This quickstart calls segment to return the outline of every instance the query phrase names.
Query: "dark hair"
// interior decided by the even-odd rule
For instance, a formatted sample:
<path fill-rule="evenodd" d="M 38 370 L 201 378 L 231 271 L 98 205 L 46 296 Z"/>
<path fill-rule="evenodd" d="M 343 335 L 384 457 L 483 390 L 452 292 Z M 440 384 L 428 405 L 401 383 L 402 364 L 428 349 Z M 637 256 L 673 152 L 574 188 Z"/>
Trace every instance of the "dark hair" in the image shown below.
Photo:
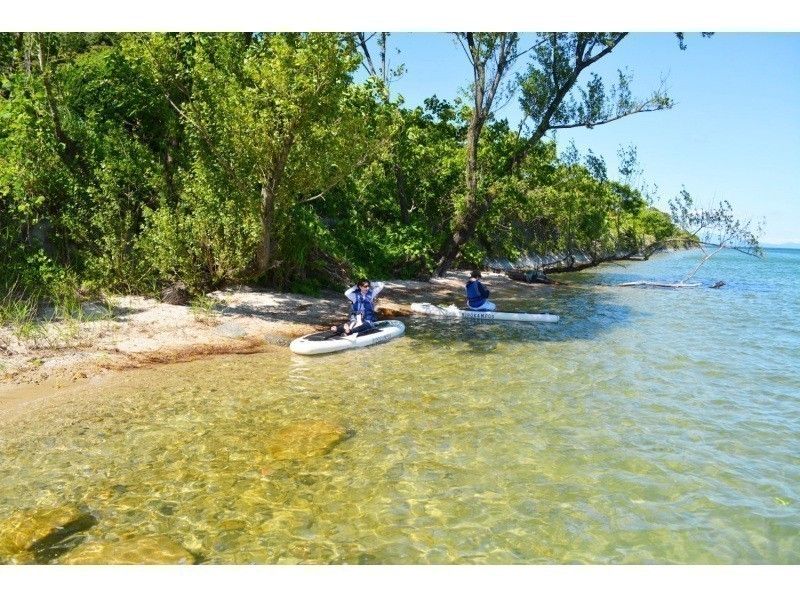
<path fill-rule="evenodd" d="M 371 282 L 367 279 L 361 279 L 357 282 L 357 286 L 360 287 L 364 284 L 366 284 L 369 286 L 371 286 Z"/>
<path fill-rule="evenodd" d="M 481 272 L 478 270 L 472 270 L 470 276 L 473 278 L 480 278 L 481 276 Z"/>

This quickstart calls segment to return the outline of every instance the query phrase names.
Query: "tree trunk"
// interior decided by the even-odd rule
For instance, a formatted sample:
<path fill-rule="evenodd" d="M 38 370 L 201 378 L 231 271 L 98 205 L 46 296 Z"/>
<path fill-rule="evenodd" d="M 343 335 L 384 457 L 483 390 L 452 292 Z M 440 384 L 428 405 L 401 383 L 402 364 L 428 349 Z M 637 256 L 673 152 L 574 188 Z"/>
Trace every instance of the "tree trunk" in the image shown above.
<path fill-rule="evenodd" d="M 261 276 L 268 270 L 272 256 L 272 228 L 274 219 L 275 203 L 275 191 L 274 186 L 267 182 L 263 182 L 261 188 L 261 194 L 260 211 L 262 230 L 260 244 L 257 251 L 256 260 L 257 275 Z"/>
<path fill-rule="evenodd" d="M 440 257 L 434 272 L 436 276 L 443 276 L 452 265 L 464 244 L 470 240 L 475 231 L 476 226 L 488 206 L 488 201 L 480 202 L 478 196 L 478 144 L 485 118 L 480 107 L 483 100 L 482 93 L 476 93 L 476 105 L 467 134 L 467 149 L 466 179 L 467 187 L 466 206 L 464 215 L 456 221 L 453 233 L 447 240 L 440 251 Z"/>
<path fill-rule="evenodd" d="M 458 256 L 462 247 L 471 239 L 475 231 L 475 228 L 483 212 L 473 203 L 468 213 L 463 217 L 451 236 L 449 237 L 440 251 L 440 258 L 437 264 L 434 274 L 436 276 L 443 276 L 452 265 Z"/>
<path fill-rule="evenodd" d="M 276 202 L 279 187 L 283 178 L 287 162 L 293 143 L 294 135 L 288 135 L 284 140 L 280 153 L 274 157 L 268 175 L 262 180 L 261 191 L 260 212 L 262 228 L 261 241 L 256 254 L 256 276 L 262 276 L 272 265 L 273 241 L 272 236 L 274 221 Z"/>
<path fill-rule="evenodd" d="M 681 284 L 685 283 L 693 277 L 706 262 L 723 249 L 724 245 L 725 244 L 721 244 L 719 248 L 709 254 L 706 254 L 704 256 L 693 270 L 682 278 L 680 281 Z M 705 254 L 705 249 L 701 245 L 701 248 Z"/>
<path fill-rule="evenodd" d="M 41 71 L 47 104 L 53 121 L 55 138 L 64 149 L 61 153 L 63 158 L 69 165 L 79 167 L 84 173 L 85 170 L 77 159 L 78 155 L 77 144 L 63 129 L 60 113 L 52 88 L 52 83 L 50 77 L 47 60 L 46 40 L 43 33 L 37 33 L 38 51 L 38 58 Z"/>
<path fill-rule="evenodd" d="M 516 37 L 505 34 L 499 34 L 499 48 L 495 57 L 495 72 L 488 82 L 486 67 L 491 57 L 483 53 L 473 33 L 466 33 L 465 37 L 473 69 L 473 111 L 467 133 L 466 196 L 466 205 L 464 215 L 454 221 L 453 234 L 446 240 L 439 253 L 439 259 L 434 273 L 438 276 L 443 275 L 452 265 L 462 248 L 474 235 L 476 226 L 491 205 L 491 196 L 480 197 L 478 181 L 479 172 L 478 149 L 482 128 L 490 116 L 494 98 L 509 67 L 516 44 Z"/>
<path fill-rule="evenodd" d="M 454 232 L 452 236 L 448 239 L 446 243 L 440 252 L 440 257 L 434 272 L 434 276 L 443 276 L 452 265 L 459 253 L 461 248 L 468 238 L 468 228 L 465 227 Z"/>

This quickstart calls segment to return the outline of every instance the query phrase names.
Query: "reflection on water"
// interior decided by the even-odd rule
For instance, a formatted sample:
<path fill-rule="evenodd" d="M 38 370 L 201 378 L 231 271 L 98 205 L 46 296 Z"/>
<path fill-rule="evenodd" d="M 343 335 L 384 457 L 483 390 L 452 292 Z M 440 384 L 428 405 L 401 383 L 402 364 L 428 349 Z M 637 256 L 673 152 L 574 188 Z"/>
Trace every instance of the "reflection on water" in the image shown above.
<path fill-rule="evenodd" d="M 594 274 L 572 274 L 573 287 L 530 287 L 524 296 L 496 298 L 503 309 L 556 312 L 563 317 L 559 324 L 444 322 L 421 316 L 408 318 L 406 337 L 374 348 L 324 356 L 296 356 L 283 349 L 260 355 L 227 357 L 127 374 L 103 389 L 77 391 L 39 406 L 0 430 L 0 552 L 4 524 L 22 510 L 67 506 L 96 518 L 54 562 L 80 562 L 87 554 L 109 563 L 115 546 L 142 546 L 142 562 L 158 562 L 153 545 L 168 546 L 163 562 L 269 563 L 800 563 L 800 425 L 798 335 L 778 314 L 787 308 L 756 290 L 678 292 L 598 286 L 603 282 L 642 277 L 642 271 L 611 266 Z M 657 272 L 669 259 L 636 267 Z"/>

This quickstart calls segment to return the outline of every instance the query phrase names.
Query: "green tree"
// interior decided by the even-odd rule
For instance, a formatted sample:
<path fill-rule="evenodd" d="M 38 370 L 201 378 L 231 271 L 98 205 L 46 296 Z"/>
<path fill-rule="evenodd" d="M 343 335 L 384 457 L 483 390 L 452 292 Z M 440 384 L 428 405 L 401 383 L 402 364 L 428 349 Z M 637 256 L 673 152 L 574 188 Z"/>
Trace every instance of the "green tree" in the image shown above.
<path fill-rule="evenodd" d="M 505 81 L 510 77 L 514 63 L 526 53 L 532 56 L 525 73 L 517 79 L 521 91 L 520 102 L 525 118 L 515 145 L 500 170 L 502 176 L 513 175 L 540 142 L 547 131 L 575 127 L 592 127 L 611 122 L 632 114 L 670 108 L 673 102 L 659 89 L 643 99 L 634 99 L 629 88 L 629 77 L 620 71 L 616 82 L 610 87 L 594 73 L 583 87 L 577 85 L 579 76 L 591 66 L 611 53 L 627 34 L 623 33 L 560 33 L 538 34 L 534 47 L 527 51 L 519 51 L 519 38 L 517 34 L 466 33 L 457 35 L 473 67 L 473 79 L 470 91 L 472 115 L 466 137 L 466 195 L 463 210 L 456 210 L 451 226 L 452 233 L 441 247 L 436 270 L 439 275 L 449 268 L 463 247 L 472 237 L 480 220 L 490 208 L 497 195 L 496 177 L 489 177 L 479 162 L 479 148 L 485 123 L 491 118 L 494 103 Z"/>
<path fill-rule="evenodd" d="M 196 217 L 198 210 L 182 210 L 182 218 L 194 221 L 187 228 L 196 230 L 195 238 L 182 241 L 209 248 L 190 260 L 213 270 L 211 283 L 238 278 L 257 278 L 284 286 L 301 272 L 311 244 L 320 241 L 321 231 L 313 209 L 307 208 L 383 151 L 386 135 L 380 131 L 389 123 L 376 100 L 376 89 L 372 84 L 354 85 L 351 74 L 360 61 L 352 36 L 329 34 L 192 35 L 189 65 L 171 59 L 188 40 L 161 35 L 148 46 L 165 92 L 187 128 L 188 141 L 192 152 L 191 173 L 187 175 L 187 202 L 204 212 L 201 224 Z M 172 90 L 187 88 L 183 80 L 188 69 L 191 88 L 183 104 L 172 98 Z M 239 249 L 223 261 L 225 238 Z M 162 214 L 154 218 L 166 233 L 167 217 Z M 228 216 L 214 221 L 214 211 Z"/>

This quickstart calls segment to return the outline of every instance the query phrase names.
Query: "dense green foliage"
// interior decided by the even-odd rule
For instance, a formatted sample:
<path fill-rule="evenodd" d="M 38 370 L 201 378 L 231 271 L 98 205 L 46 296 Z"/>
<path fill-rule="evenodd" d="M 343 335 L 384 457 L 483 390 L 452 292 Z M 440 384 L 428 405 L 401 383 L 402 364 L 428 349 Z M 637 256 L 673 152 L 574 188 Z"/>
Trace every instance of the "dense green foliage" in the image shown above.
<path fill-rule="evenodd" d="M 466 206 L 465 138 L 472 110 L 461 102 L 432 98 L 416 109 L 389 100 L 378 77 L 359 83 L 355 76 L 362 60 L 355 35 L 278 33 L 274 34 L 26 34 L 0 33 L 0 254 L 0 299 L 10 293 L 43 294 L 59 300 L 101 290 L 155 294 L 165 285 L 182 280 L 196 293 L 231 283 L 258 283 L 308 292 L 358 276 L 405 277 L 430 275 L 451 229 L 451 218 Z M 505 168 L 520 142 L 507 122 L 490 119 L 483 128 L 479 155 L 482 174 L 494 200 L 477 223 L 474 236 L 460 251 L 461 264 L 477 264 L 487 257 L 514 257 L 529 252 L 585 252 L 598 257 L 633 251 L 675 232 L 669 216 L 650 207 L 640 191 L 625 182 L 609 181 L 596 158 L 560 160 L 552 142 L 539 141 L 512 172 Z M 532 111 L 542 102 L 534 85 L 538 72 L 532 70 L 522 97 Z"/>

